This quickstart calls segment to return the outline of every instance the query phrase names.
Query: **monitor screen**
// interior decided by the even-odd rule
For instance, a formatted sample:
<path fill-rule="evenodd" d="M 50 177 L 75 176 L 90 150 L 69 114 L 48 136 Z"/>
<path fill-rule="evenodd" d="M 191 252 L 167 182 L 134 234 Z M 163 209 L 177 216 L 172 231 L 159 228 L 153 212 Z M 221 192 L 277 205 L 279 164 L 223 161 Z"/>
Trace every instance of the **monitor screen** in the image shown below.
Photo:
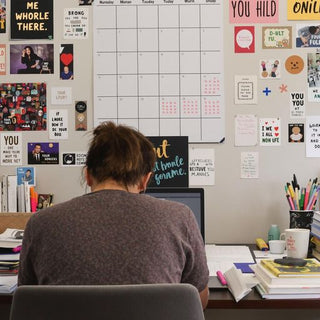
<path fill-rule="evenodd" d="M 180 202 L 190 207 L 194 214 L 197 222 L 199 226 L 203 239 L 205 240 L 204 229 L 204 189 L 200 188 L 147 188 L 146 193 L 157 198 L 164 199 L 172 201 Z"/>

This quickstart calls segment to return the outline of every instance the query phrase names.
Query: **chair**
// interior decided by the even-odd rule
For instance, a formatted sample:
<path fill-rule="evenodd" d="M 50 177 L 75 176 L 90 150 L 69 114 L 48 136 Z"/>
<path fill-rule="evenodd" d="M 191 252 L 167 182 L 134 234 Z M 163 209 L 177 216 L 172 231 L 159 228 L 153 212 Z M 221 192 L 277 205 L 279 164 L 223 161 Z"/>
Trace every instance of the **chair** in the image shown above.
<path fill-rule="evenodd" d="M 188 284 L 139 284 L 137 285 L 65 286 L 24 286 L 18 287 L 14 294 L 11 309 L 10 320 L 93 320 L 97 319 L 126 320 L 204 320 L 203 312 L 199 294 L 196 288 Z"/>

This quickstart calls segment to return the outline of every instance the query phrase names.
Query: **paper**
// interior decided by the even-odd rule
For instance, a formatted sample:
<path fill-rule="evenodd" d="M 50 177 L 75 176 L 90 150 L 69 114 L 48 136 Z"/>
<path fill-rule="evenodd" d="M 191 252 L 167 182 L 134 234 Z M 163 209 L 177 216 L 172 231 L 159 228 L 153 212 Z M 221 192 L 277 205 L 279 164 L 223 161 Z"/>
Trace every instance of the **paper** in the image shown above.
<path fill-rule="evenodd" d="M 257 145 L 258 124 L 257 117 L 257 116 L 249 114 L 245 115 L 236 115 L 235 120 L 235 146 L 253 146 Z"/>
<path fill-rule="evenodd" d="M 320 157 L 320 116 L 310 116 L 306 118 L 305 136 L 306 150 L 306 157 Z"/>
<path fill-rule="evenodd" d="M 305 93 L 303 92 L 291 92 L 289 96 L 290 96 L 290 117 L 293 118 L 305 118 Z"/>
<path fill-rule="evenodd" d="M 51 104 L 54 105 L 68 105 L 72 104 L 72 88 L 70 87 L 52 87 L 51 92 Z"/>
<path fill-rule="evenodd" d="M 263 146 L 280 146 L 281 144 L 281 135 L 280 118 L 261 118 L 260 121 L 260 145 Z"/>
<path fill-rule="evenodd" d="M 49 120 L 50 118 L 49 125 L 49 138 L 54 140 L 55 139 L 68 139 L 68 110 L 64 109 L 59 109 L 55 110 L 50 110 L 49 113 Z"/>
<path fill-rule="evenodd" d="M 21 133 L 2 133 L 1 136 L 1 155 L 0 153 L 1 160 L 0 164 L 3 166 L 17 166 L 22 165 L 22 137 Z"/>
<path fill-rule="evenodd" d="M 88 8 L 65 8 L 64 11 L 64 39 L 84 39 L 88 38 L 88 25 L 89 13 Z"/>
<path fill-rule="evenodd" d="M 235 104 L 257 104 L 257 76 L 252 75 L 244 76 L 240 75 L 236 75 L 235 78 Z"/>
<path fill-rule="evenodd" d="M 244 179 L 251 179 L 255 178 L 255 179 L 259 178 L 259 153 L 257 152 L 241 152 L 241 178 Z"/>

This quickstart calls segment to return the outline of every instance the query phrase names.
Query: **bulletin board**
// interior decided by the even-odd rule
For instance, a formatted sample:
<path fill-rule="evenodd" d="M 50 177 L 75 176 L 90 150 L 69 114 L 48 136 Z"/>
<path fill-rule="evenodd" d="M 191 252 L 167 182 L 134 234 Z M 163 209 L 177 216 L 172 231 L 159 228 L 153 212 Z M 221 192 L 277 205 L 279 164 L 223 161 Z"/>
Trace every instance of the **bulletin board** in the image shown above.
<path fill-rule="evenodd" d="M 223 10 L 222 1 L 213 1 L 197 0 L 190 3 L 179 1 L 143 1 L 139 0 L 121 1 L 94 1 L 93 15 L 94 27 L 93 53 L 94 61 L 94 126 L 103 121 L 110 120 L 132 126 L 149 136 L 189 136 L 189 142 L 223 142 L 225 135 L 223 72 Z"/>

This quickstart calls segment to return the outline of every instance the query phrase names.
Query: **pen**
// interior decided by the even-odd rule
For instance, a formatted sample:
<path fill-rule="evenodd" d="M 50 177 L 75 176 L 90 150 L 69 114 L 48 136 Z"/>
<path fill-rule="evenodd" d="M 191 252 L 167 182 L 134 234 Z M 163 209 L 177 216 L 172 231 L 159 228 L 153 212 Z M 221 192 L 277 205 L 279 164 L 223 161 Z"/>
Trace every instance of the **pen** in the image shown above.
<path fill-rule="evenodd" d="M 222 285 L 227 285 L 227 282 L 222 272 L 221 271 L 217 271 L 216 274 L 219 280 Z"/>

